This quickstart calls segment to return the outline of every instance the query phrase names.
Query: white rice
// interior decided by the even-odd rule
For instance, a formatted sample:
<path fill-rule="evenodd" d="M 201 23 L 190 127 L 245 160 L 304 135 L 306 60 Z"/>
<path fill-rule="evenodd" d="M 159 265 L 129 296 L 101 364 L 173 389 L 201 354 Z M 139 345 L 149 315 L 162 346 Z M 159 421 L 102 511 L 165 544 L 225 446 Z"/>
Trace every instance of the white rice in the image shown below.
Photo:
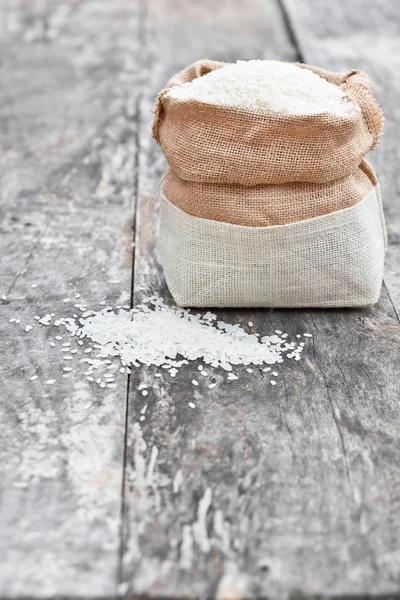
<path fill-rule="evenodd" d="M 348 114 L 353 109 L 353 104 L 346 100 L 346 96 L 340 87 L 330 83 L 310 70 L 301 68 L 294 64 L 268 60 L 252 60 L 250 61 L 239 61 L 235 64 L 228 64 L 203 76 L 182 85 L 172 87 L 168 94 L 171 97 L 179 99 L 196 99 L 210 104 L 221 105 L 239 106 L 255 109 L 267 110 L 277 113 L 283 113 L 303 115 L 319 114 L 327 112 L 338 115 Z"/>
<path fill-rule="evenodd" d="M 189 361 L 201 359 L 204 363 L 230 371 L 234 365 L 256 365 L 282 363 L 285 358 L 300 359 L 302 346 L 293 342 L 289 343 L 280 336 L 276 335 L 260 337 L 246 333 L 240 325 L 233 325 L 218 321 L 216 315 L 208 312 L 203 317 L 180 308 L 168 307 L 159 298 L 153 297 L 140 309 L 112 311 L 109 307 L 99 312 L 92 311 L 90 316 L 76 320 L 69 318 L 60 321 L 73 336 L 89 338 L 98 345 L 98 358 L 84 360 L 93 366 L 104 358 L 119 356 L 124 366 L 153 365 L 167 369 L 178 369 Z M 193 385 L 198 385 L 198 381 L 192 380 Z"/>

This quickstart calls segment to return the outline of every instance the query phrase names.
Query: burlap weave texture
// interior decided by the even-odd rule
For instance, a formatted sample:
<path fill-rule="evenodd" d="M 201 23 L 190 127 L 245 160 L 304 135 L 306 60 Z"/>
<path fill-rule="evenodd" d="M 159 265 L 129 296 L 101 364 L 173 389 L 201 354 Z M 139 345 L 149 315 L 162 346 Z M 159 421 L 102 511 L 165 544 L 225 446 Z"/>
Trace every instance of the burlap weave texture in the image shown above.
<path fill-rule="evenodd" d="M 366 153 L 376 146 L 383 123 L 382 113 L 372 96 L 368 77 L 360 71 L 352 70 L 345 73 L 335 73 L 306 65 L 298 65 L 312 70 L 335 85 L 340 85 L 355 108 L 347 115 L 337 115 L 326 113 L 306 116 L 285 114 L 234 106 L 213 105 L 194 99 L 176 99 L 167 95 L 170 88 L 222 67 L 225 63 L 203 60 L 196 63 L 174 76 L 157 98 L 153 128 L 153 137 L 159 142 L 170 165 L 178 176 L 188 181 L 238 184 L 247 186 L 301 182 L 325 183 L 349 175 L 357 169 Z"/>
<path fill-rule="evenodd" d="M 308 219 L 353 206 L 365 198 L 377 183 L 376 177 L 370 165 L 364 160 L 352 175 L 323 184 L 319 183 L 291 183 L 276 185 L 243 186 L 232 184 L 219 184 L 187 181 L 182 179 L 170 168 L 164 180 L 163 191 L 166 198 L 177 207 L 191 215 L 207 219 L 241 225 L 258 227 L 291 223 Z"/>

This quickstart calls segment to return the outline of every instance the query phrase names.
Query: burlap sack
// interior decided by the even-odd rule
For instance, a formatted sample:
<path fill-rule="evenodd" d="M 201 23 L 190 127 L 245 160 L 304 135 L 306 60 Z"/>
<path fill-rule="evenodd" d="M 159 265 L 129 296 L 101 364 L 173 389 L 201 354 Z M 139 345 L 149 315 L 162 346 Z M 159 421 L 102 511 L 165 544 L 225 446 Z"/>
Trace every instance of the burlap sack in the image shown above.
<path fill-rule="evenodd" d="M 279 185 L 242 186 L 233 184 L 200 183 L 183 180 L 170 168 L 164 180 L 163 191 L 166 198 L 177 207 L 191 215 L 211 220 L 246 226 L 259 227 L 297 222 L 323 215 L 353 206 L 365 198 L 377 183 L 376 177 L 370 165 L 364 160 L 354 173 L 343 178 L 326 183 L 290 183 Z"/>
<path fill-rule="evenodd" d="M 378 299 L 382 281 L 386 234 L 379 189 L 374 172 L 363 156 L 376 145 L 383 123 L 382 113 L 372 97 L 367 77 L 362 72 L 332 73 L 304 65 L 346 91 L 355 108 L 346 116 L 324 114 L 309 116 L 281 115 L 266 111 L 212 105 L 194 100 L 180 100 L 167 97 L 170 87 L 190 80 L 224 64 L 201 60 L 175 76 L 157 98 L 152 135 L 160 142 L 170 166 L 164 183 L 161 207 L 159 254 L 168 286 L 177 304 L 187 306 L 251 307 L 360 306 L 373 305 Z"/>
<path fill-rule="evenodd" d="M 225 63 L 203 60 L 196 63 L 174 76 L 157 98 L 153 128 L 153 136 L 160 144 L 169 163 L 180 178 L 191 181 L 236 184 L 251 186 L 265 184 L 279 184 L 299 181 L 304 182 L 322 183 L 345 177 L 356 171 L 366 153 L 376 146 L 383 123 L 383 116 L 371 93 L 369 80 L 364 73 L 354 70 L 344 73 L 334 73 L 305 65 L 298 66 L 312 70 L 329 81 L 342 87 L 355 107 L 348 115 L 339 116 L 326 113 L 308 116 L 279 114 L 264 110 L 257 110 L 234 106 L 218 106 L 192 99 L 177 99 L 169 97 L 167 93 L 170 88 L 222 67 Z"/>

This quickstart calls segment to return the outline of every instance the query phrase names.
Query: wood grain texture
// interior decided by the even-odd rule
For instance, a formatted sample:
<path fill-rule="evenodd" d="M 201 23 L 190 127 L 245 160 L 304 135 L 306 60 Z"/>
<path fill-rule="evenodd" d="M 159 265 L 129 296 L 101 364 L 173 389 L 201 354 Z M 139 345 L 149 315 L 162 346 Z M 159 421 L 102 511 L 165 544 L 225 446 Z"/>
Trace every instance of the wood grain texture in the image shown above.
<path fill-rule="evenodd" d="M 0 296 L 7 296 L 0 304 L 1 351 L 0 378 L 1 393 L 0 498 L 0 597 L 114 597 L 118 565 L 125 412 L 127 380 L 122 374 L 117 380 L 117 388 L 104 390 L 86 380 L 84 363 L 72 360 L 73 372 L 64 372 L 63 354 L 48 344 L 59 331 L 36 323 L 33 316 L 54 312 L 58 318 L 79 311 L 72 305 L 77 302 L 95 308 L 103 300 L 116 305 L 130 300 L 132 249 L 133 181 L 135 166 L 135 119 L 138 10 L 135 3 L 120 1 L 104 4 L 93 0 L 83 3 L 72 1 L 32 3 L 28 0 L 2 3 L 0 8 L 2 28 L 1 45 L 0 125 L 1 129 L 0 182 L 1 203 L 0 232 L 1 275 Z M 34 326 L 30 332 L 24 332 L 27 324 Z M 54 386 L 44 383 L 55 378 Z M 16 317 L 21 323 L 8 323 Z"/>
<path fill-rule="evenodd" d="M 315 0 L 282 0 L 285 6 L 301 52 L 308 62 L 333 70 L 347 70 L 353 68 L 365 70 L 371 78 L 374 94 L 383 109 L 385 116 L 385 134 L 378 150 L 369 156 L 376 169 L 381 185 L 388 230 L 390 248 L 387 254 L 385 282 L 398 314 L 400 310 L 399 290 L 400 286 L 399 270 L 400 258 L 400 183 L 398 166 L 399 158 L 399 140 L 400 132 L 398 99 L 400 94 L 400 87 L 398 74 L 400 69 L 400 55 L 398 50 L 400 33 L 400 4 L 394 0 L 383 0 L 379 2 L 366 2 L 362 0 L 328 2 Z"/>
<path fill-rule="evenodd" d="M 367 310 L 260 311 L 217 311 L 226 322 L 254 323 L 254 330 L 264 334 L 280 329 L 292 335 L 309 330 L 313 335 L 300 362 L 280 364 L 278 385 L 271 387 L 268 376 L 256 369 L 250 375 L 244 367 L 238 369 L 239 381 L 228 383 L 222 372 L 207 368 L 208 374 L 196 389 L 189 381 L 198 376 L 197 363 L 183 368 L 174 380 L 165 374 L 156 380 L 153 368 L 135 371 L 129 397 L 127 465 L 125 488 L 123 575 L 120 588 L 127 596 L 207 598 L 274 598 L 348 597 L 397 593 L 400 588 L 399 576 L 400 554 L 398 549 L 400 460 L 399 431 L 399 323 L 390 299 L 384 289 L 379 306 Z M 135 302 L 150 293 L 157 293 L 170 300 L 156 256 L 157 203 L 146 204 L 166 168 L 160 150 L 150 138 L 151 108 L 157 93 L 173 73 L 201 57 L 229 61 L 239 58 L 263 57 L 294 60 L 298 56 L 276 3 L 255 1 L 218 3 L 153 0 L 143 7 L 143 61 L 147 72 L 140 101 L 138 204 L 135 262 Z M 150 393 L 144 400 L 137 387 L 146 383 Z M 140 409 L 147 403 L 146 421 L 139 422 Z M 188 406 L 189 400 L 196 404 L 195 410 Z M 207 388 L 211 381 L 218 385 L 212 389 Z"/>
<path fill-rule="evenodd" d="M 198 375 L 197 363 L 182 370 L 176 378 L 155 379 L 153 369 L 138 369 L 132 378 L 129 401 L 127 462 L 123 502 L 123 565 L 119 565 L 119 537 L 125 425 L 126 378 L 119 377 L 116 389 L 99 390 L 85 379 L 83 364 L 76 364 L 71 374 L 63 373 L 61 356 L 48 345 L 55 331 L 37 324 L 30 333 L 23 330 L 36 314 L 69 315 L 73 308 L 62 300 L 79 292 L 89 308 L 129 301 L 133 258 L 136 304 L 151 291 L 171 301 L 156 257 L 157 203 L 146 205 L 166 167 L 160 151 L 150 136 L 151 109 L 155 96 L 172 74 L 195 59 L 277 58 L 294 61 L 303 51 L 305 60 L 339 69 L 351 56 L 382 85 L 378 94 L 394 128 L 398 119 L 395 103 L 385 104 L 397 91 L 394 79 L 397 3 L 384 0 L 363 10 L 363 3 L 287 2 L 287 18 L 297 20 L 292 32 L 274 0 L 224 0 L 218 3 L 177 0 L 65 0 L 38 2 L 14 0 L 0 4 L 0 195 L 0 285 L 1 363 L 0 594 L 1 598 L 188 597 L 227 599 L 338 597 L 398 597 L 400 564 L 398 544 L 400 460 L 399 431 L 399 323 L 393 304 L 398 305 L 398 221 L 395 136 L 376 153 L 376 163 L 385 192 L 390 235 L 388 288 L 376 309 L 352 311 L 218 311 L 227 322 L 254 323 L 254 331 L 313 332 L 301 362 L 279 364 L 278 384 L 271 388 L 267 374 L 239 369 L 239 382 L 227 382 L 223 373 L 212 369 L 196 389 L 189 382 Z M 146 421 L 138 422 L 144 400 L 137 387 L 148 383 Z M 132 227 L 136 219 L 136 252 L 132 258 Z M 373 47 L 380 56 L 371 68 Z"/>

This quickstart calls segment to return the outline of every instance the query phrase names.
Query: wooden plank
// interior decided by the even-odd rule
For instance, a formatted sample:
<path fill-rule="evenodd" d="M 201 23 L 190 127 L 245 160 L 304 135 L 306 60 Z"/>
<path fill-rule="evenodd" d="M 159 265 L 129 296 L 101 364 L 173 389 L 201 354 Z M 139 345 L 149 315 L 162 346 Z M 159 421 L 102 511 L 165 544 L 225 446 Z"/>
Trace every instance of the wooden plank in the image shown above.
<path fill-rule="evenodd" d="M 129 402 L 127 468 L 125 484 L 124 555 L 121 588 L 128 595 L 142 594 L 147 597 L 279 598 L 385 593 L 398 591 L 397 568 L 400 559 L 396 532 L 398 524 L 399 434 L 398 320 L 385 290 L 377 308 L 362 310 L 264 310 L 217 311 L 227 322 L 254 323 L 254 330 L 264 334 L 280 329 L 292 335 L 309 330 L 314 336 L 300 362 L 279 365 L 279 384 L 273 388 L 262 372 L 239 369 L 239 382 L 228 383 L 220 372 L 209 369 L 209 380 L 218 384 L 211 390 L 203 382 L 196 388 L 189 383 L 197 373 L 197 364 L 186 366 L 173 381 L 166 374 L 156 380 L 153 369 L 141 369 L 133 376 Z M 141 106 L 139 199 L 135 261 L 135 298 L 138 303 L 144 295 L 157 293 L 170 300 L 156 257 L 157 203 L 147 203 L 166 167 L 160 150 L 150 138 L 151 105 L 169 76 L 191 62 L 204 57 L 228 61 L 240 58 L 262 57 L 295 60 L 297 55 L 276 2 L 194 2 L 150 0 L 146 26 L 143 36 L 147 80 Z M 150 390 L 145 400 L 137 390 L 139 383 L 146 383 Z M 143 404 L 148 404 L 145 422 L 138 421 Z M 193 398 L 196 410 L 187 406 Z"/>
<path fill-rule="evenodd" d="M 63 353 L 48 344 L 60 330 L 38 324 L 33 316 L 53 312 L 58 317 L 78 312 L 73 303 L 85 303 L 88 308 L 97 308 L 104 299 L 110 304 L 130 302 L 133 198 L 131 185 L 135 175 L 136 133 L 135 113 L 139 16 L 136 4 L 123 0 L 110 3 L 64 1 L 53 3 L 32 3 L 28 0 L 16 3 L 2 3 L 0 118 L 1 133 L 0 184 L 1 195 L 0 240 L 1 265 L 0 296 L 7 296 L 0 306 L 1 318 L 2 359 L 0 369 L 1 402 L 0 489 L 0 597 L 114 597 L 118 564 L 127 376 L 119 375 L 116 389 L 102 389 L 86 380 L 84 363 L 72 360 L 73 371 L 64 373 Z M 32 331 L 25 332 L 25 325 L 33 325 Z M 44 383 L 54 378 L 54 386 Z"/>
<path fill-rule="evenodd" d="M 400 20 L 400 4 L 394 0 L 384 0 L 378 3 L 369 2 L 367 8 L 364 0 L 355 0 L 350 3 L 343 0 L 331 3 L 308 0 L 301 2 L 294 0 L 282 0 L 285 5 L 302 54 L 307 62 L 335 70 L 346 70 L 352 68 L 365 69 L 372 81 L 374 94 L 383 108 L 385 116 L 385 133 L 378 151 L 371 153 L 370 158 L 376 169 L 381 184 L 388 230 L 390 248 L 387 254 L 385 281 L 396 310 L 400 315 L 400 280 L 399 275 L 400 253 L 399 249 L 400 237 L 400 201 L 397 165 L 399 161 L 399 152 L 398 141 L 400 133 L 398 101 L 400 87 L 398 75 L 399 69 L 399 58 L 398 47 Z"/>

